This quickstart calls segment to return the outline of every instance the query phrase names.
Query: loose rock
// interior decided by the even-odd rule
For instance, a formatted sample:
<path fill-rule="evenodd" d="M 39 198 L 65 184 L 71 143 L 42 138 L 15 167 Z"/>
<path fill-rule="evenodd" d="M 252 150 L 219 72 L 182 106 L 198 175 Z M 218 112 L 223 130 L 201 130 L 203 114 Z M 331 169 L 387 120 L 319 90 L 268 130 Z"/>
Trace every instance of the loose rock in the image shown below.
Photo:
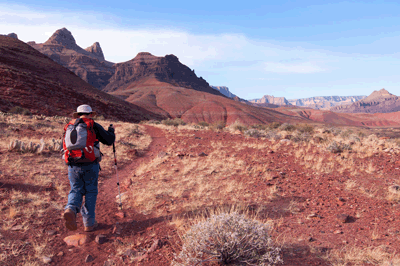
<path fill-rule="evenodd" d="M 52 262 L 52 259 L 50 257 L 44 256 L 42 258 L 43 263 L 48 264 Z"/>
<path fill-rule="evenodd" d="M 49 235 L 54 235 L 58 232 L 55 230 L 48 230 L 47 233 Z"/>
<path fill-rule="evenodd" d="M 125 213 L 123 212 L 119 212 L 115 213 L 115 217 L 116 215 L 117 217 L 122 219 L 123 218 L 125 217 Z"/>
<path fill-rule="evenodd" d="M 340 215 L 336 215 L 338 216 L 336 217 L 339 222 L 344 223 L 348 223 L 350 220 L 350 216 L 346 214 L 338 214 Z"/>
<path fill-rule="evenodd" d="M 99 244 L 102 244 L 106 242 L 107 241 L 107 237 L 104 235 L 97 235 L 95 239 L 95 242 Z"/>
<path fill-rule="evenodd" d="M 86 264 L 87 263 L 94 261 L 94 257 L 92 255 L 88 254 L 85 260 Z"/>
<path fill-rule="evenodd" d="M 64 255 L 64 253 L 65 252 L 61 251 L 56 255 L 60 257 Z"/>
<path fill-rule="evenodd" d="M 125 256 L 130 257 L 135 255 L 137 253 L 131 249 L 127 249 L 124 253 Z"/>
<path fill-rule="evenodd" d="M 200 157 L 208 156 L 209 155 L 203 152 L 202 152 L 197 155 Z"/>
<path fill-rule="evenodd" d="M 23 229 L 23 226 L 21 225 L 18 225 L 14 226 L 9 230 L 14 231 L 19 231 Z"/>
<path fill-rule="evenodd" d="M 117 222 L 113 229 L 112 233 L 115 234 L 116 234 L 120 235 L 121 233 L 121 228 L 118 222 Z"/>
<path fill-rule="evenodd" d="M 90 242 L 90 240 L 88 236 L 84 234 L 75 234 L 77 235 L 72 235 L 64 238 L 64 241 L 67 245 L 72 246 L 78 247 L 79 246 Z"/>

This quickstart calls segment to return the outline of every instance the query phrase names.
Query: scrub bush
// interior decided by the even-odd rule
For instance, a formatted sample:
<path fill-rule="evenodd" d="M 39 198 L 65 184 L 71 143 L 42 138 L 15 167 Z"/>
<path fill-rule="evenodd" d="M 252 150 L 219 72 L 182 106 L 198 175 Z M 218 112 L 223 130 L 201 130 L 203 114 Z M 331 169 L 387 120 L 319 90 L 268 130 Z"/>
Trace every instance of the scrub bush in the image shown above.
<path fill-rule="evenodd" d="M 268 233 L 269 229 L 268 225 L 256 220 L 248 219 L 244 215 L 236 213 L 222 213 L 217 215 L 213 215 L 209 218 L 192 226 L 183 237 L 183 245 L 182 250 L 179 255 L 176 255 L 172 265 L 177 266 L 189 266 L 200 265 L 204 262 L 211 261 L 216 261 L 225 265 L 253 265 L 270 266 L 283 262 L 280 256 L 280 248 L 273 246 L 273 243 Z"/>

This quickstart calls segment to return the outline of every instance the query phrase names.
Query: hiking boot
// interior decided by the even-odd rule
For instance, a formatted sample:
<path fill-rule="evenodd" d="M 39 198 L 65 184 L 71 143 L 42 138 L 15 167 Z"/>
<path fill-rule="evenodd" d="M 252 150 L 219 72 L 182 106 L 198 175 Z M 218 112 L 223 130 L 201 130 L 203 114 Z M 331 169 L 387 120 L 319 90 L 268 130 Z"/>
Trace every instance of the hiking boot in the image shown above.
<path fill-rule="evenodd" d="M 84 230 L 86 232 L 91 232 L 96 230 L 94 229 L 98 227 L 98 224 L 96 220 L 95 222 L 92 226 L 88 226 L 86 227 L 85 225 Z"/>
<path fill-rule="evenodd" d="M 77 230 L 76 215 L 74 211 L 70 209 L 66 209 L 63 215 L 63 217 L 65 221 L 65 225 L 67 229 L 72 231 Z"/>

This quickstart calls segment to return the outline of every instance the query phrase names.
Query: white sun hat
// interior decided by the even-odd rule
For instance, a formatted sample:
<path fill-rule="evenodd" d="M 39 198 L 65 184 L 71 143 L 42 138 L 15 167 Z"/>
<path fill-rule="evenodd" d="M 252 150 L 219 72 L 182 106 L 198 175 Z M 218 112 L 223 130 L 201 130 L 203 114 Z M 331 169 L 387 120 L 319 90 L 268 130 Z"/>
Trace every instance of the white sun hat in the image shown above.
<path fill-rule="evenodd" d="M 86 113 L 84 114 L 88 113 L 87 114 L 91 113 L 95 116 L 97 113 L 94 111 L 92 109 L 89 105 L 80 105 L 79 107 L 78 105 L 77 111 L 73 113 L 73 117 L 76 118 L 77 118 L 80 116 L 77 114 L 82 113 Z"/>

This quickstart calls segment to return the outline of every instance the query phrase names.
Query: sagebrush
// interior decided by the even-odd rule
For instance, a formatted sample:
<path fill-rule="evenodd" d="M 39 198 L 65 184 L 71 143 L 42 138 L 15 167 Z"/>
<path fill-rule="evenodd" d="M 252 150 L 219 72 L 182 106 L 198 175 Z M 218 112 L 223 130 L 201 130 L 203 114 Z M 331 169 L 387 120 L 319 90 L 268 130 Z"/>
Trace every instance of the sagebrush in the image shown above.
<path fill-rule="evenodd" d="M 227 265 L 257 265 L 266 266 L 278 264 L 283 262 L 280 256 L 280 248 L 274 246 L 272 240 L 269 235 L 269 226 L 257 220 L 249 219 L 245 215 L 237 213 L 220 213 L 222 214 L 213 215 L 207 219 L 192 226 L 182 238 L 183 242 L 182 251 L 175 258 L 172 264 L 176 266 L 200 265 L 204 262 L 211 261 L 215 261 Z"/>

